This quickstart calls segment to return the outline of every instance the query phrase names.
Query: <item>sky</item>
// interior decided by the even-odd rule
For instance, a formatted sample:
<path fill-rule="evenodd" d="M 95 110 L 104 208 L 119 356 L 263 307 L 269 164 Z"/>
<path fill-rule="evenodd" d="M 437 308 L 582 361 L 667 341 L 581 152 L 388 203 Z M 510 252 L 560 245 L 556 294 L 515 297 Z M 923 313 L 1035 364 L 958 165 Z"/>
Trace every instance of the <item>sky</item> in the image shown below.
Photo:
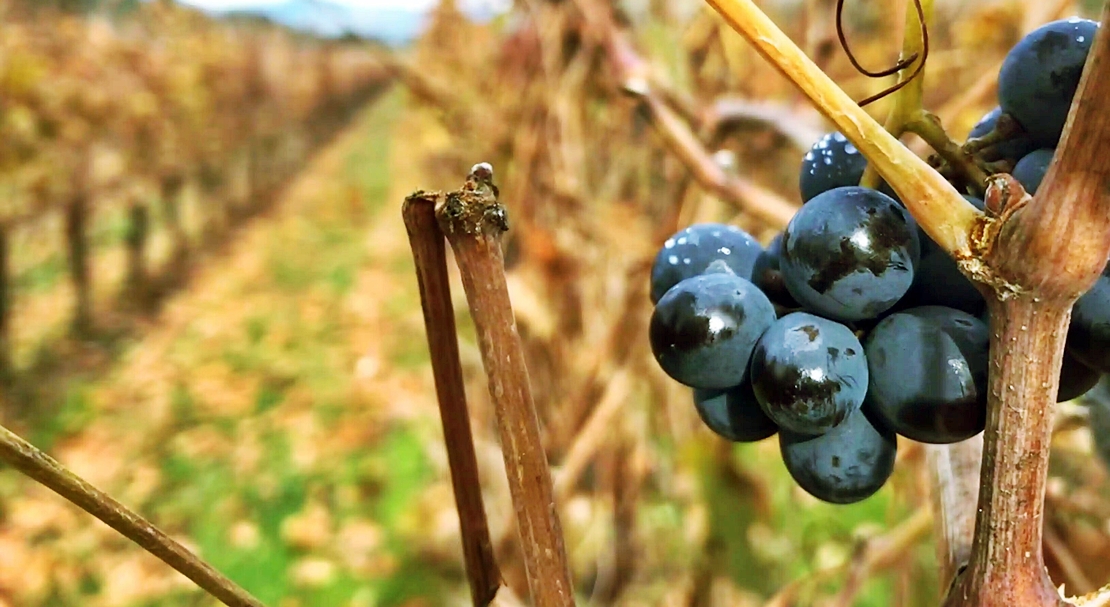
<path fill-rule="evenodd" d="M 329 0 L 333 3 L 356 8 L 385 9 L 405 9 L 422 12 L 437 4 L 437 0 Z M 237 9 L 279 4 L 285 0 L 179 0 L 183 3 L 211 10 L 224 10 Z M 463 0 L 463 6 L 500 7 L 508 5 L 509 0 Z"/>

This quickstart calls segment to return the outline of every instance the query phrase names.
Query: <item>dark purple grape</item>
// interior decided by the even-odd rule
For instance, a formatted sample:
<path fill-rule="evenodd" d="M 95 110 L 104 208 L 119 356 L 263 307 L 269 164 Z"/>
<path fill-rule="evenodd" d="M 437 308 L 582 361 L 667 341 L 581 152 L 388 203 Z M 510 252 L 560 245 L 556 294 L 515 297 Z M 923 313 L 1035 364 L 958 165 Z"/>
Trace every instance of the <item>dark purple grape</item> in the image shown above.
<path fill-rule="evenodd" d="M 782 233 L 780 232 L 774 236 L 765 249 L 759 254 L 753 268 L 753 276 L 758 276 L 761 271 L 768 270 L 778 271 L 780 268 L 780 264 L 782 245 Z"/>
<path fill-rule="evenodd" d="M 818 195 L 838 187 L 859 185 L 867 165 L 867 160 L 850 141 L 839 132 L 831 132 L 822 137 L 803 158 L 799 181 L 799 186 L 803 203 L 807 202 Z M 897 193 L 884 181 L 880 181 L 878 190 L 898 201 Z"/>
<path fill-rule="evenodd" d="M 651 273 L 651 300 L 655 304 L 666 291 L 684 279 L 704 273 L 715 260 L 722 260 L 738 276 L 750 280 L 752 276 L 752 268 L 763 249 L 757 240 L 736 226 L 716 223 L 703 223 L 692 225 L 680 231 L 667 240 L 655 258 Z"/>
<path fill-rule="evenodd" d="M 752 282 L 765 293 L 773 303 L 789 309 L 798 307 L 797 303 L 786 289 L 780 268 L 782 234 L 780 233 L 773 238 L 766 249 L 759 256 L 753 268 L 752 275 Z"/>
<path fill-rule="evenodd" d="M 736 442 L 755 442 L 768 438 L 777 432 L 778 428 L 762 410 L 756 400 L 750 380 L 746 379 L 741 385 L 725 390 L 716 390 L 694 389 L 694 403 L 699 416 L 708 428 L 721 437 Z"/>
<path fill-rule="evenodd" d="M 1037 147 L 1026 133 L 1021 133 L 1009 139 L 999 142 L 992 147 L 993 154 L 989 156 L 988 160 L 1004 159 L 1016 162 Z M 993 132 L 1002 111 L 1001 106 L 997 106 L 982 117 L 969 133 L 968 139 L 983 137 Z"/>
<path fill-rule="evenodd" d="M 840 323 L 802 312 L 793 312 L 779 319 L 767 329 L 757 343 L 751 358 L 751 379 L 755 395 L 766 414 L 779 426 L 797 433 L 815 435 L 824 433 L 842 422 L 863 403 L 868 384 L 868 369 L 861 344 L 852 331 Z"/>
<path fill-rule="evenodd" d="M 1102 460 L 1105 466 L 1110 466 L 1110 377 L 1105 377 L 1095 387 L 1086 394 L 1083 400 L 1089 407 L 1089 412 L 1088 422 L 1093 441 L 1095 452 Z"/>
<path fill-rule="evenodd" d="M 873 318 L 890 308 L 907 292 L 914 279 L 914 265 L 918 262 L 919 248 L 915 223 L 910 215 L 891 198 L 877 191 L 857 186 L 835 188 L 818 196 L 799 209 L 784 232 L 780 265 L 786 287 L 795 300 L 807 309 L 838 321 L 854 321 Z"/>
<path fill-rule="evenodd" d="M 894 434 L 880 425 L 873 424 L 862 409 L 857 409 L 844 422 L 822 435 L 810 436 L 793 433 L 784 429 L 780 433 L 780 449 L 786 468 L 801 488 L 818 499 L 835 504 L 848 504 L 861 501 L 877 492 L 885 483 L 893 471 L 897 449 L 897 440 Z"/>
<path fill-rule="evenodd" d="M 803 204 L 822 193 L 838 187 L 858 185 L 866 167 L 867 160 L 850 141 L 839 132 L 833 132 L 827 134 L 817 141 L 803 159 L 800 173 L 799 184 Z"/>
<path fill-rule="evenodd" d="M 986 304 L 981 293 L 975 286 L 959 269 L 954 258 L 941 248 L 919 228 L 918 234 L 921 245 L 920 261 L 915 268 L 914 281 L 907 293 L 898 303 L 895 309 L 906 309 L 923 306 L 939 305 L 956 309 L 978 316 L 984 309 Z M 983 211 L 985 206 L 981 199 L 965 195 L 964 198 Z"/>
<path fill-rule="evenodd" d="M 1019 181 L 1029 194 L 1034 194 L 1039 187 L 1047 171 L 1055 153 L 1055 149 L 1049 148 L 1042 148 L 1029 153 L 1018 161 L 1012 172 L 1012 176 Z"/>
<path fill-rule="evenodd" d="M 989 362 L 989 329 L 978 318 L 957 310 L 936 306 L 926 306 L 889 315 L 871 331 L 863 343 L 871 377 L 865 406 L 893 431 L 918 442 L 945 444 L 964 440 L 982 431 L 986 421 L 987 373 Z"/>
<path fill-rule="evenodd" d="M 1066 347 L 1068 352 L 1085 365 L 1101 373 L 1110 373 L 1110 266 L 1108 266 L 1091 289 L 1079 298 L 1073 306 Z"/>
<path fill-rule="evenodd" d="M 1091 46 L 1098 29 L 1098 22 L 1077 18 L 1072 18 L 1048 23 L 1032 31 L 1016 44 L 1007 55 L 1000 70 L 998 82 L 998 96 L 1002 110 L 1014 117 L 1039 147 L 1055 148 L 1059 140 Z"/>
<path fill-rule="evenodd" d="M 1065 351 L 1063 358 L 1057 396 L 1057 402 L 1065 402 L 1079 397 L 1091 390 L 1098 382 L 1101 376 L 1099 372 L 1088 367 L 1076 359 L 1069 352 Z"/>
<path fill-rule="evenodd" d="M 752 351 L 758 338 L 776 319 L 772 303 L 749 280 L 724 272 L 699 275 L 682 281 L 666 292 L 656 306 L 650 321 L 649 336 L 653 352 L 662 369 L 676 381 L 695 388 L 724 389 L 743 383 Z"/>

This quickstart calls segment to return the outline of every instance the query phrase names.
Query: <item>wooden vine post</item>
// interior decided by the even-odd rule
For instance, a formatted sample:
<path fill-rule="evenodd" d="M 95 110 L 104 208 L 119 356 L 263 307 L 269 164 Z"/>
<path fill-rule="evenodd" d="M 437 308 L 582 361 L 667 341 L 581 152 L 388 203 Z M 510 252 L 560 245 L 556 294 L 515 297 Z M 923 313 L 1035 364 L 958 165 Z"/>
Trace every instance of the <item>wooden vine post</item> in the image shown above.
<path fill-rule="evenodd" d="M 149 208 L 137 196 L 129 202 L 128 213 L 128 223 L 125 241 L 127 252 L 127 270 L 125 292 L 127 296 L 137 307 L 142 308 L 147 304 L 149 295 L 148 272 L 146 261 L 146 251 L 150 228 Z"/>
<path fill-rule="evenodd" d="M 459 517 L 464 560 L 474 607 L 484 607 L 495 598 L 501 583 L 501 577 L 494 553 L 483 502 L 477 460 L 469 416 L 447 265 L 445 238 L 438 225 L 435 213 L 436 197 L 418 193 L 406 198 L 402 211 L 414 259 L 446 448 L 456 506 Z"/>
<path fill-rule="evenodd" d="M 74 189 L 65 205 L 65 234 L 67 246 L 69 270 L 75 293 L 75 300 L 72 327 L 73 332 L 80 337 L 88 336 L 92 330 L 92 304 L 91 263 L 89 255 L 88 229 L 90 194 L 87 188 L 87 175 L 76 175 L 74 179 Z M 83 169 L 78 169 L 77 173 L 83 173 Z"/>

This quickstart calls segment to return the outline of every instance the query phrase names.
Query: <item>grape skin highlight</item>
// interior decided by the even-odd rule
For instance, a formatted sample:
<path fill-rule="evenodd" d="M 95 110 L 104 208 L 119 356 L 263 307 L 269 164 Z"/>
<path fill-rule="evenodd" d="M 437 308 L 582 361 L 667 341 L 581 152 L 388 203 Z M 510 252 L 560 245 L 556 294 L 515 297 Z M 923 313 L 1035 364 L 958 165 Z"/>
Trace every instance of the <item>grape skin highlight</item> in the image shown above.
<path fill-rule="evenodd" d="M 692 225 L 678 232 L 666 241 L 656 257 L 651 270 L 651 301 L 656 304 L 666 291 L 683 280 L 705 272 L 714 261 L 721 260 L 738 276 L 751 280 L 753 267 L 763 250 L 759 242 L 738 227 L 719 223 L 702 223 Z"/>
<path fill-rule="evenodd" d="M 676 381 L 694 388 L 725 389 L 740 385 L 745 378 L 751 353 L 759 336 L 775 321 L 775 311 L 769 299 L 749 281 L 729 273 L 720 272 L 705 274 L 686 279 L 668 290 L 659 301 L 652 315 L 649 328 L 649 338 L 653 353 L 662 369 Z"/>

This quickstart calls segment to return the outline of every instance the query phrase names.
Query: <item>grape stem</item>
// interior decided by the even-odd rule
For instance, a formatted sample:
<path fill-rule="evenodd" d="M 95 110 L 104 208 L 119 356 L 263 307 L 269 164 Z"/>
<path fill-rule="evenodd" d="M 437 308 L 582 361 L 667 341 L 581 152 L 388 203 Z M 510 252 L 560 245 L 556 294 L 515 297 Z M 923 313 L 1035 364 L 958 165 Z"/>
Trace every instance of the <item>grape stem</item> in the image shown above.
<path fill-rule="evenodd" d="M 983 257 L 998 278 L 1015 288 L 988 299 L 992 318 L 991 388 L 975 537 L 968 569 L 957 581 L 947 605 L 957 607 L 988 605 L 1056 605 L 1060 601 L 1045 571 L 1042 550 L 1043 505 L 1058 377 L 1072 304 L 1099 276 L 1110 254 L 1110 162 L 1110 115 L 1102 102 L 1110 93 L 1110 0 L 1104 6 L 1102 26 L 1092 48 L 1055 159 L 1036 196 L 1030 198 L 1010 182 L 1011 199 L 995 204 L 1008 218 L 995 229 L 996 235 Z"/>
<path fill-rule="evenodd" d="M 899 73 L 899 82 L 916 74 L 913 80 L 893 94 L 893 106 L 887 117 L 884 127 L 893 137 L 898 138 L 906 131 L 906 126 L 914 115 L 923 105 L 923 87 L 925 76 L 924 71 L 917 73 L 917 63 L 925 60 L 924 45 L 924 25 L 918 22 L 918 15 L 914 7 L 914 0 L 905 0 L 905 27 L 900 60 L 916 55 L 917 59 Z M 874 164 L 869 162 L 861 179 L 860 185 L 874 189 L 878 188 L 880 180 Z M 921 0 L 921 8 L 927 24 L 932 21 L 934 4 L 933 0 Z"/>
<path fill-rule="evenodd" d="M 3 426 L 0 426 L 0 460 L 33 479 L 100 520 L 191 580 L 208 593 L 229 607 L 263 607 L 262 603 L 245 590 L 212 567 L 150 522 L 84 480 L 55 460 Z"/>
<path fill-rule="evenodd" d="M 906 122 L 905 126 L 906 130 L 920 136 L 943 159 L 954 173 L 955 177 L 971 186 L 974 192 L 979 195 L 984 195 L 988 174 L 977 164 L 973 156 L 965 150 L 948 136 L 943 127 L 938 116 L 918 108 L 911 119 Z"/>
<path fill-rule="evenodd" d="M 980 197 L 984 193 L 987 173 L 975 162 L 974 158 L 949 137 L 942 126 L 939 117 L 923 109 L 924 72 L 917 73 L 916 62 L 910 64 L 900 72 L 899 79 L 914 78 L 893 95 L 893 106 L 884 125 L 885 130 L 897 139 L 908 131 L 920 137 L 947 163 L 959 179 L 971 186 Z M 918 21 L 917 11 L 913 10 L 914 0 L 907 0 L 905 31 L 901 58 L 917 56 L 917 61 L 924 60 L 924 28 Z M 879 176 L 874 164 L 869 163 L 860 182 L 861 186 L 877 189 L 879 184 Z M 926 22 L 932 21 L 934 0 L 922 0 L 921 6 Z"/>
<path fill-rule="evenodd" d="M 1038 607 L 1062 604 L 1045 568 L 1042 550 L 1043 502 L 1058 374 L 1063 354 L 1063 341 L 1070 315 L 1070 307 L 1046 305 L 1032 297 L 1026 296 L 1006 300 L 988 299 L 991 315 L 990 398 L 975 531 L 968 568 L 956 579 L 944 607 L 989 607 L 1000 606 Z M 1029 357 L 1033 364 L 1014 358 L 1015 354 Z"/>
<path fill-rule="evenodd" d="M 860 107 L 804 54 L 751 0 L 705 0 L 738 32 L 751 42 L 760 54 L 800 88 L 822 114 L 834 123 L 840 132 L 860 150 L 906 205 L 921 226 L 936 243 L 958 258 L 970 256 L 969 232 L 981 213 L 961 196 L 959 192 L 935 170 L 901 143 Z"/>

